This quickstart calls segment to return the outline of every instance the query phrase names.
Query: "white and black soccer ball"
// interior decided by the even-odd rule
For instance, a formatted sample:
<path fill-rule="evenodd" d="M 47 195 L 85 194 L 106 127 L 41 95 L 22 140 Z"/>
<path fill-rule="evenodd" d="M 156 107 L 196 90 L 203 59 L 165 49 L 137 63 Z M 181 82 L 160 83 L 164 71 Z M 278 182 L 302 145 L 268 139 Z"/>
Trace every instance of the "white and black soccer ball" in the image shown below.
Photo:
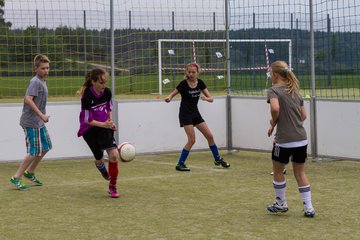
<path fill-rule="evenodd" d="M 135 159 L 136 151 L 134 145 L 128 142 L 123 142 L 118 146 L 118 150 L 119 156 L 121 161 L 125 162 L 129 162 Z"/>

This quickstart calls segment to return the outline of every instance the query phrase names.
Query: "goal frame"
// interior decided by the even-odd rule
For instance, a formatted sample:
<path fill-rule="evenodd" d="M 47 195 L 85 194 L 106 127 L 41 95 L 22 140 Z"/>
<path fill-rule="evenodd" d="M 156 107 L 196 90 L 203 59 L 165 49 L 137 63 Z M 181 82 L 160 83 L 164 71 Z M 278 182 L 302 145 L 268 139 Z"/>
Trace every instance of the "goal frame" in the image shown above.
<path fill-rule="evenodd" d="M 228 40 L 224 39 L 158 39 L 158 69 L 159 91 L 159 95 L 162 95 L 162 54 L 161 56 L 162 50 L 162 43 L 165 42 L 192 42 L 193 44 L 196 42 L 225 42 Z M 257 43 L 261 42 L 265 43 L 278 42 L 287 42 L 288 44 L 288 50 L 289 54 L 288 59 L 288 64 L 291 69 L 292 65 L 292 40 L 290 39 L 231 39 L 228 41 L 232 43 L 235 42 L 252 42 Z"/>

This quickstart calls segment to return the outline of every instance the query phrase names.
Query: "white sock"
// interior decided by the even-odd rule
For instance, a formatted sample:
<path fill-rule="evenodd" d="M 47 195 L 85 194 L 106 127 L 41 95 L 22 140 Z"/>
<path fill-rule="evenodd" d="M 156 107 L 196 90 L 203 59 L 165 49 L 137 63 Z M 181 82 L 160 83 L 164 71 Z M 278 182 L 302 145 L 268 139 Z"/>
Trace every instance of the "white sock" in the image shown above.
<path fill-rule="evenodd" d="M 279 182 L 273 181 L 273 185 L 274 189 L 276 202 L 280 205 L 283 205 L 286 201 L 286 196 L 285 198 L 286 192 L 286 180 L 282 181 L 284 182 Z"/>
<path fill-rule="evenodd" d="M 311 208 L 313 208 L 311 198 L 311 192 L 310 185 L 305 185 L 307 186 L 298 187 L 303 202 L 304 210 Z"/>

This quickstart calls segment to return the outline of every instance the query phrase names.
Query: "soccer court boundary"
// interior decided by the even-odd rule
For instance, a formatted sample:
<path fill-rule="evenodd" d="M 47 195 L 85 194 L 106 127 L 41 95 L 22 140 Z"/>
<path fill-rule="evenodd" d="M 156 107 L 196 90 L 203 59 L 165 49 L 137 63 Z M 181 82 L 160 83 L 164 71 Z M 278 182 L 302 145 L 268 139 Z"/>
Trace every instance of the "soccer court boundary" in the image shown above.
<path fill-rule="evenodd" d="M 149 176 L 131 177 L 121 177 L 121 168 L 119 168 L 119 176 L 118 181 L 120 185 L 123 182 L 134 181 L 138 181 L 160 179 L 175 178 L 179 177 L 183 178 L 185 174 L 186 175 L 194 175 L 213 174 L 222 172 L 227 171 L 227 169 L 215 168 L 211 167 L 191 166 L 191 169 L 195 169 L 200 171 L 181 172 L 176 172 L 175 167 L 174 163 L 156 161 L 152 160 L 133 160 L 142 163 L 149 163 L 161 165 L 168 165 L 173 167 L 169 170 L 177 173 L 171 174 L 165 174 Z M 99 180 L 93 181 L 78 181 L 75 183 L 71 183 L 47 184 L 43 186 L 47 187 L 70 187 L 82 185 L 103 184 L 105 180 L 102 180 L 99 174 Z M 126 164 L 132 164 L 130 163 L 123 163 Z"/>

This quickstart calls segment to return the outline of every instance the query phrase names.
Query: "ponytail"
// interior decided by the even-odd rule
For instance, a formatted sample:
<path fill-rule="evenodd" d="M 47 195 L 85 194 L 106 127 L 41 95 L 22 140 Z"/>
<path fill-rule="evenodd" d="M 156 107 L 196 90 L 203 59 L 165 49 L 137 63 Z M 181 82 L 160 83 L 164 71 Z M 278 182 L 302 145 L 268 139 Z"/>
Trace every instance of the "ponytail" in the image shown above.
<path fill-rule="evenodd" d="M 280 75 L 282 79 L 286 79 L 288 81 L 284 82 L 286 83 L 288 93 L 289 93 L 293 96 L 295 95 L 293 94 L 298 94 L 299 88 L 299 82 L 296 76 L 286 62 L 282 61 L 276 61 L 271 64 L 271 70 L 275 73 L 276 73 Z"/>
<path fill-rule="evenodd" d="M 90 87 L 94 84 L 92 84 L 93 81 L 96 82 L 101 79 L 101 76 L 104 75 L 105 75 L 107 79 L 108 76 L 107 73 L 105 70 L 98 68 L 96 68 L 86 73 L 85 77 L 85 81 L 82 87 L 77 91 L 77 95 L 78 95 L 82 96 L 84 93 L 86 88 Z"/>

